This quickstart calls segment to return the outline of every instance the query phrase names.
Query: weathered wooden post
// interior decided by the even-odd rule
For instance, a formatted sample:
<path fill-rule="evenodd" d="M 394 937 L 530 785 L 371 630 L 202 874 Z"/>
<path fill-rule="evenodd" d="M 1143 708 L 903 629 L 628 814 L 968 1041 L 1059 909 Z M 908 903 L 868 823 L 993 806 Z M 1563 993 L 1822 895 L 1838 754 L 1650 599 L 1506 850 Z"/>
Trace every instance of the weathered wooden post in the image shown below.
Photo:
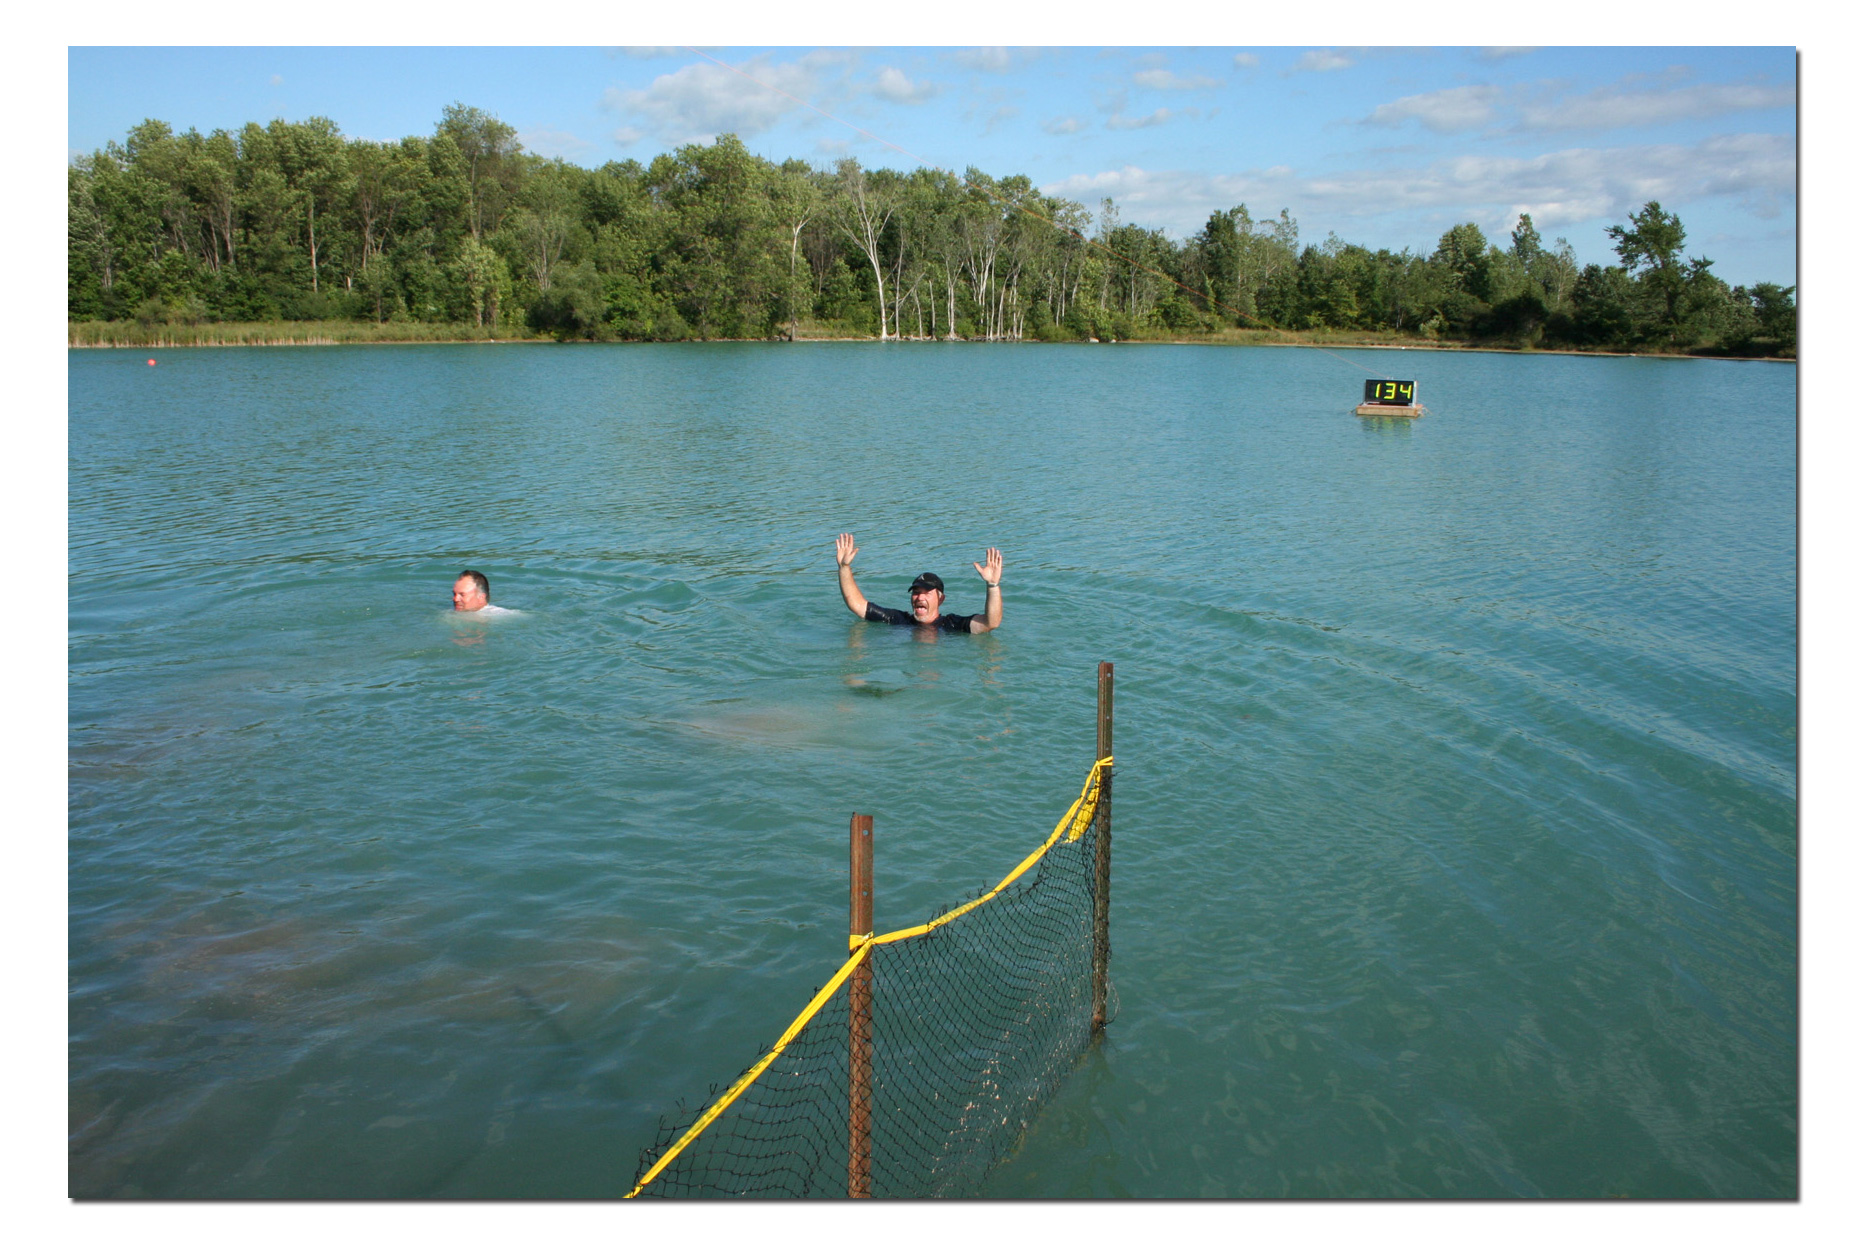
<path fill-rule="evenodd" d="M 1092 1029 L 1098 1031 L 1106 1026 L 1107 965 L 1109 956 L 1109 904 L 1111 837 L 1111 798 L 1112 768 L 1102 771 L 1095 823 L 1095 882 L 1093 924 Z M 1101 661 L 1098 673 L 1097 760 L 1112 757 L 1113 751 L 1113 664 Z"/>
<path fill-rule="evenodd" d="M 864 960 L 849 976 L 849 1050 L 847 1194 L 851 1198 L 870 1197 L 871 1010 L 870 1002 L 871 960 Z M 854 814 L 850 824 L 850 939 L 873 934 L 872 876 L 873 854 L 873 816 Z"/>

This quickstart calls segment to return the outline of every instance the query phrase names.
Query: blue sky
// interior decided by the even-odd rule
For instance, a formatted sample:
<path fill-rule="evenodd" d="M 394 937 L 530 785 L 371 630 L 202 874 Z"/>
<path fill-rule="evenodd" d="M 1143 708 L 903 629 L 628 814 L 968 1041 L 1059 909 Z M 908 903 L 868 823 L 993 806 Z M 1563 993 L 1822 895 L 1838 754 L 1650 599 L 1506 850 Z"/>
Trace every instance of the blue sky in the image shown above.
<path fill-rule="evenodd" d="M 653 154 L 731 130 L 761 155 L 825 163 L 852 154 L 869 166 L 925 164 L 1029 175 L 1042 187 L 1090 206 L 1112 197 L 1127 220 L 1185 236 L 1215 210 L 1244 202 L 1259 219 L 1289 208 L 1307 242 L 1337 234 L 1364 245 L 1428 250 L 1449 226 L 1471 219 L 1502 243 L 1518 212 L 1531 212 L 1545 243 L 1566 237 L 1583 263 L 1612 261 L 1605 227 L 1654 197 L 1684 219 L 1689 253 L 1708 255 L 1731 283 L 1796 280 L 1797 64 L 1792 47 L 1426 48 L 1275 47 L 1261 48 L 746 47 L 646 48 L 71 47 L 69 54 L 69 149 L 88 153 L 148 116 L 204 131 L 279 117 L 329 116 L 350 136 L 384 139 L 431 132 L 444 106 L 457 99 L 501 116 L 533 151 L 587 165 Z"/>

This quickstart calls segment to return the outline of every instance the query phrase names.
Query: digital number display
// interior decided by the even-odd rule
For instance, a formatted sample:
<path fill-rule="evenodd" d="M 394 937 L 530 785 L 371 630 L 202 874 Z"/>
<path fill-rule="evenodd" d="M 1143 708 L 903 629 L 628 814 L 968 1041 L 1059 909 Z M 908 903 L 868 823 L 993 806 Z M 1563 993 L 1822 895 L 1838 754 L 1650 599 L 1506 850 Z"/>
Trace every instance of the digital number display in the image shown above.
<path fill-rule="evenodd" d="M 1396 405 L 1415 405 L 1416 386 L 1415 381 L 1367 380 L 1365 384 L 1365 395 L 1363 404 Z"/>

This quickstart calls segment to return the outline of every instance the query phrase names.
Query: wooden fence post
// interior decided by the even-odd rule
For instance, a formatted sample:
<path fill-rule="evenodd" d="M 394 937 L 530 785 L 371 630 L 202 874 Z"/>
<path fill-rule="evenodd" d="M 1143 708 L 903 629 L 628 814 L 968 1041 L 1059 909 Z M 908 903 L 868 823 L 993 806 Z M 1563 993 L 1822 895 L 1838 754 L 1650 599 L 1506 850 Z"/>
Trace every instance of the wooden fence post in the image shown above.
<path fill-rule="evenodd" d="M 1106 1024 L 1107 965 L 1110 951 L 1109 918 L 1112 772 L 1110 768 L 1101 774 L 1099 798 L 1095 819 L 1095 881 L 1093 927 L 1092 1029 L 1099 1032 Z M 1097 738 L 1097 761 L 1113 755 L 1113 664 L 1101 661 L 1098 672 Z"/>
<path fill-rule="evenodd" d="M 870 1197 L 871 1010 L 871 960 L 865 960 L 851 974 L 849 981 L 849 1049 L 847 1194 L 851 1198 Z M 850 824 L 850 937 L 866 936 L 873 933 L 872 880 L 873 850 L 873 816 L 854 814 Z"/>

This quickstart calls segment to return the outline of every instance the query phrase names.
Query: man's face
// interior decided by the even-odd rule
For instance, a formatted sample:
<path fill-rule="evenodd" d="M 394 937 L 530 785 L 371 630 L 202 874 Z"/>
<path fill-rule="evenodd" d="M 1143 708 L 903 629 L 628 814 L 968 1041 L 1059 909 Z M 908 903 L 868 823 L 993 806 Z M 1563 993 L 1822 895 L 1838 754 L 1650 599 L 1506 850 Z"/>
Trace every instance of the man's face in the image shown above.
<path fill-rule="evenodd" d="M 910 604 L 912 614 L 916 621 L 922 623 L 931 623 L 937 619 L 944 593 L 927 587 L 910 590 Z"/>
<path fill-rule="evenodd" d="M 462 576 L 453 584 L 453 606 L 456 611 L 476 611 L 485 607 L 488 602 L 485 595 L 470 577 Z"/>

